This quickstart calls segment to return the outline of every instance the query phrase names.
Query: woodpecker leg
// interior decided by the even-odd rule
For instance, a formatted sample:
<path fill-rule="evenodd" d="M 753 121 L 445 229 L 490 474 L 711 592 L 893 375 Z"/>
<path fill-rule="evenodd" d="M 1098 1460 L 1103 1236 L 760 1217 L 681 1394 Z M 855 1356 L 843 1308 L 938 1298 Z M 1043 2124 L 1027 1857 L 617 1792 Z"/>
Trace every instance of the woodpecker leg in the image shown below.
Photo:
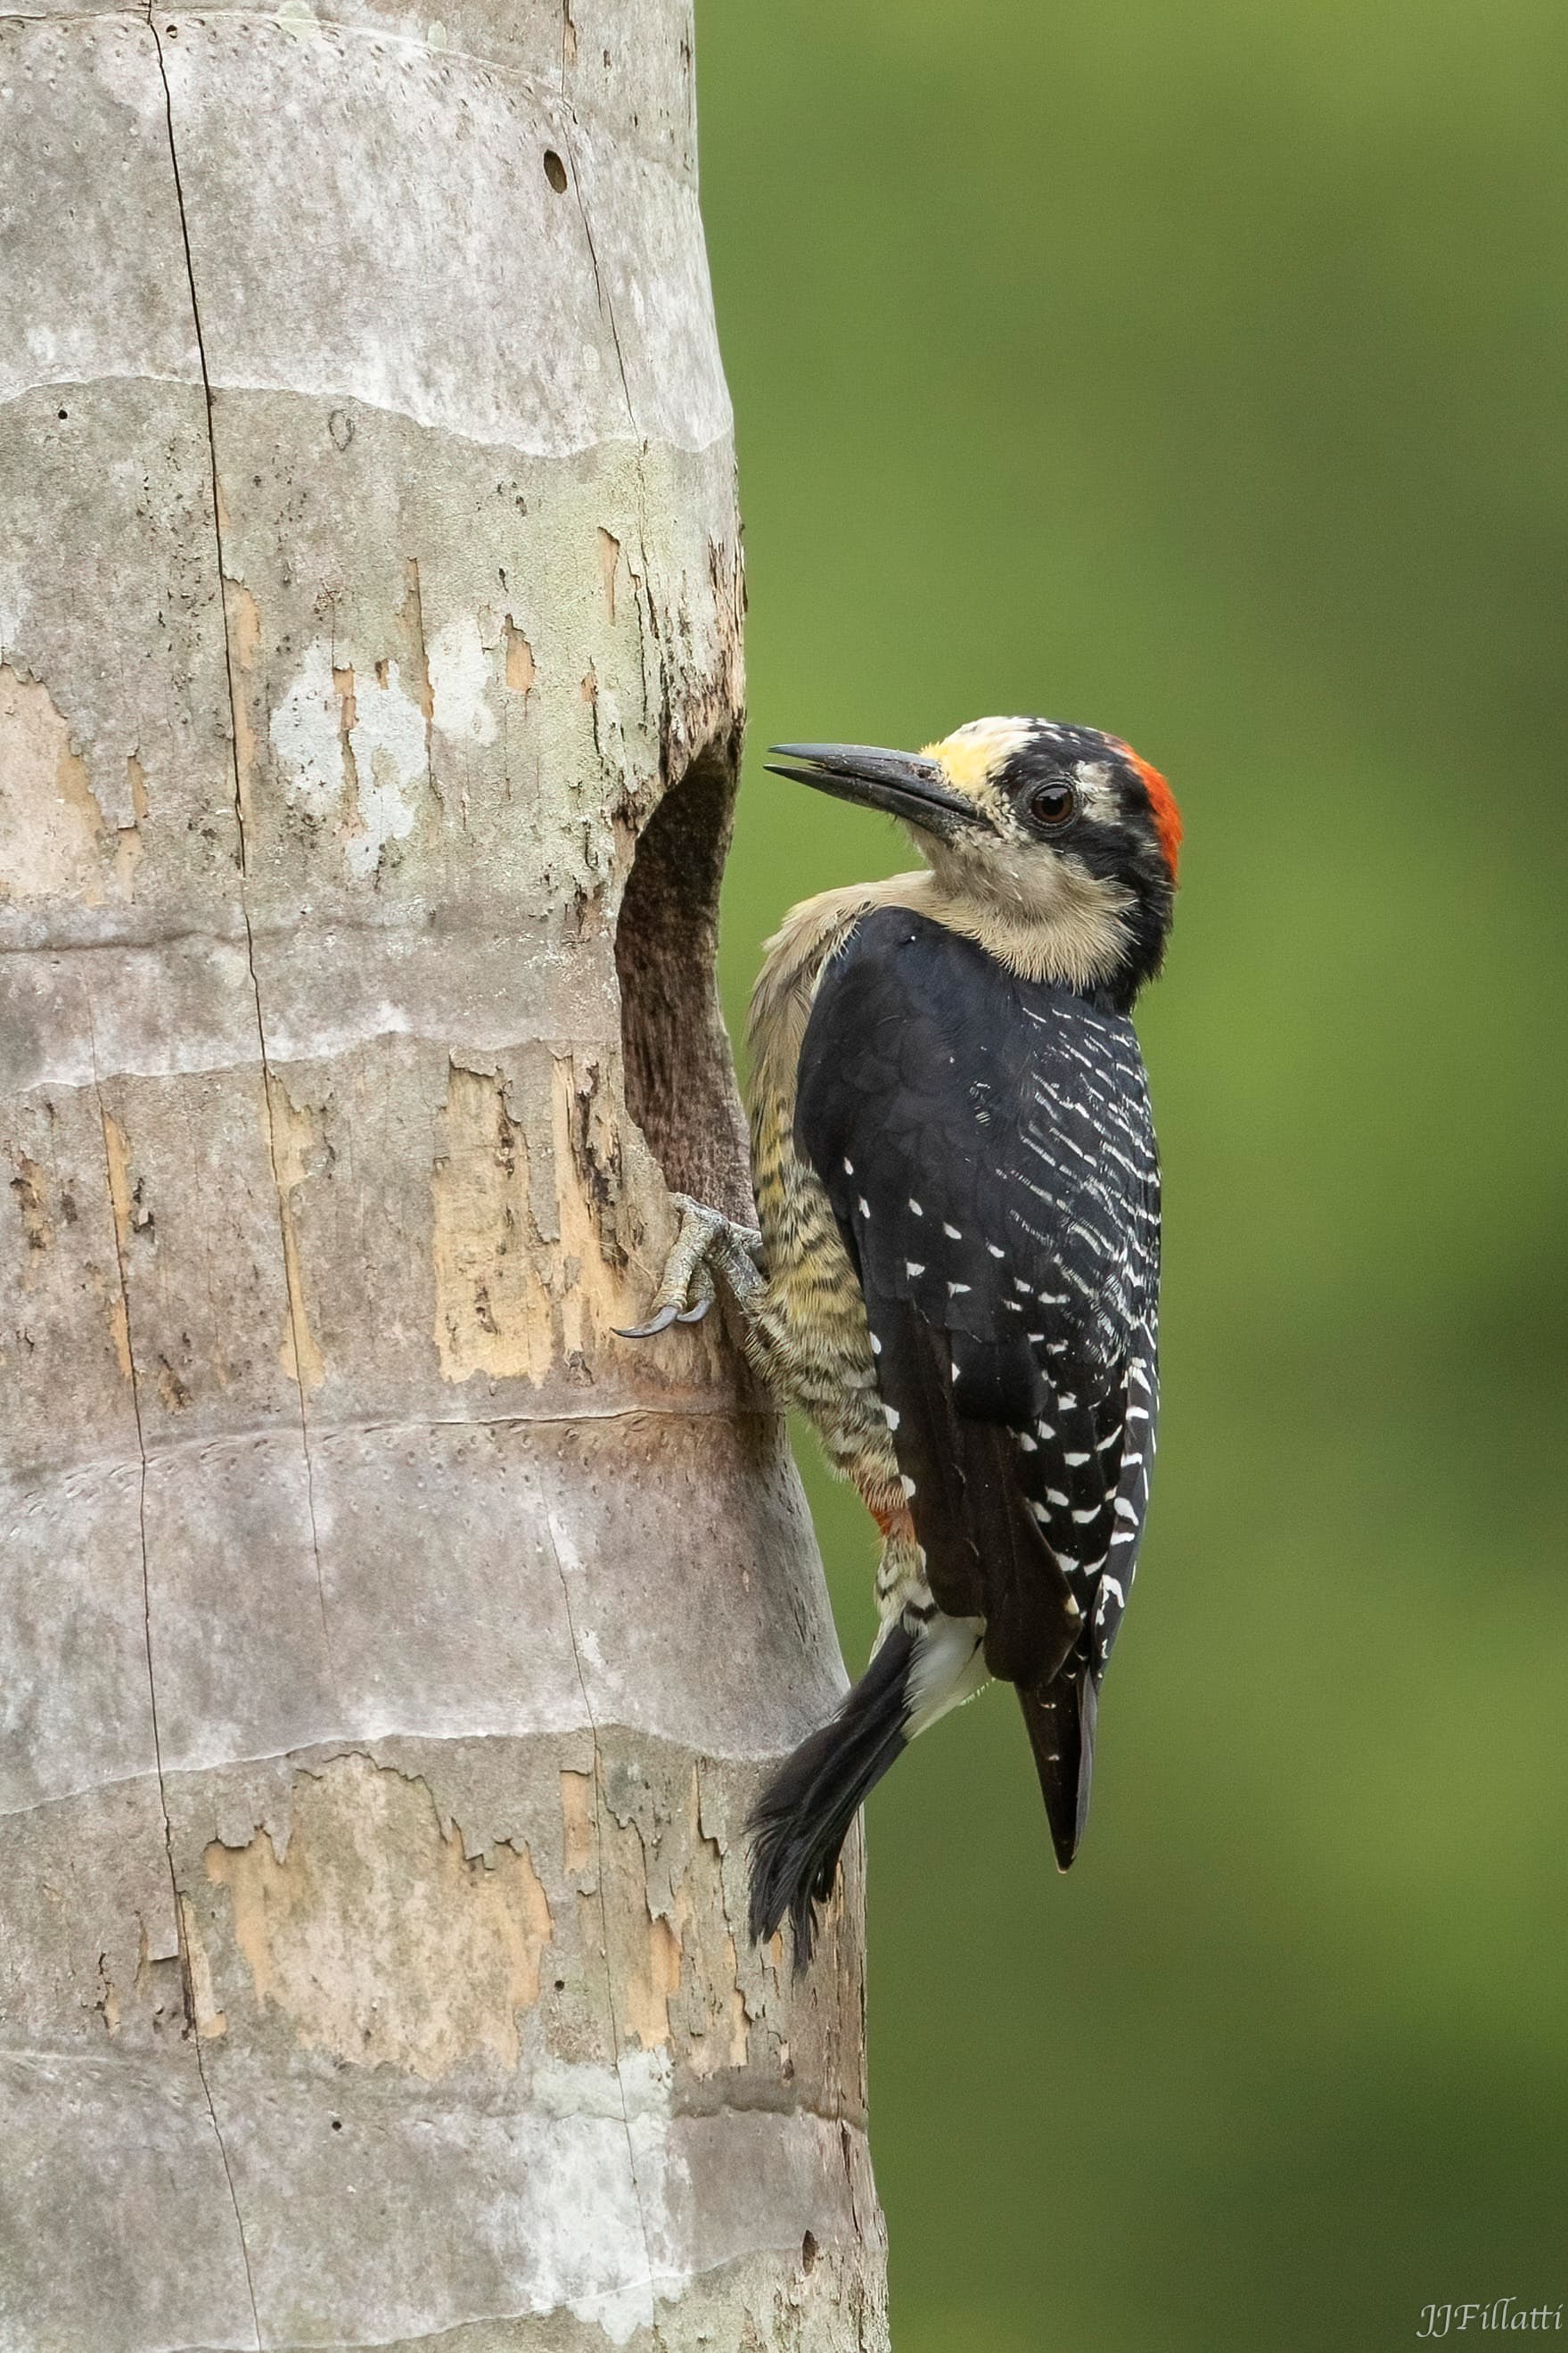
<path fill-rule="evenodd" d="M 621 1336 L 638 1338 L 653 1336 L 677 1322 L 696 1323 L 705 1315 L 715 1296 L 715 1275 L 721 1277 L 739 1307 L 749 1332 L 766 1282 L 757 1263 L 763 1247 L 760 1231 L 728 1219 L 722 1214 L 680 1193 L 671 1196 L 681 1215 L 680 1229 L 664 1268 L 650 1315 L 643 1324 L 621 1330 Z"/>
<path fill-rule="evenodd" d="M 900 1620 L 907 1603 L 912 1605 L 919 1614 L 929 1614 L 934 1608 L 924 1574 L 923 1556 L 915 1537 L 913 1524 L 906 1504 L 889 1505 L 868 1498 L 868 1504 L 881 1535 L 882 1545 L 874 1583 L 880 1621 L 877 1647 Z"/>

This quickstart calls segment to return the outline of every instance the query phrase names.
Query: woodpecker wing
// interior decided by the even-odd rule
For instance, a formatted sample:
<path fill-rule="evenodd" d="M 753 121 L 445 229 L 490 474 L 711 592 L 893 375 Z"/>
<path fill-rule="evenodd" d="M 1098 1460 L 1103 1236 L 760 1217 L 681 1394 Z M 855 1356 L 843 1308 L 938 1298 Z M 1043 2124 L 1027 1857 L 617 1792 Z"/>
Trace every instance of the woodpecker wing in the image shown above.
<path fill-rule="evenodd" d="M 826 1191 L 864 1293 L 880 1392 L 933 1596 L 946 1612 L 985 1618 L 987 1664 L 1019 1686 L 1060 1859 L 1071 1859 L 1087 1800 L 1096 1689 L 1126 1602 L 1146 1510 L 1155 1411 L 1159 1207 L 1158 1171 L 1142 1058 L 1130 1022 L 1058 987 L 1019 980 L 976 944 L 917 913 L 893 907 L 867 915 L 822 976 L 801 1052 L 795 1134 Z"/>

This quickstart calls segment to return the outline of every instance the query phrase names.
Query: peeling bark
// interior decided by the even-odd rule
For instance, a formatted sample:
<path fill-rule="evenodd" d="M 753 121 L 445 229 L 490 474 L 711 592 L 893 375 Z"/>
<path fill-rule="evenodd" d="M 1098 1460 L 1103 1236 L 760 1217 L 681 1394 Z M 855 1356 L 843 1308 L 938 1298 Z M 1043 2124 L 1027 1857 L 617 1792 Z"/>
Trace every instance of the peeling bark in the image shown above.
<path fill-rule="evenodd" d="M 697 216 L 690 26 L 682 0 L 450 1 L 440 25 L 372 0 L 277 13 L 0 12 L 0 2348 L 10 2353 L 307 2347 L 844 2348 L 884 2346 L 881 2227 L 866 2154 L 858 1851 L 806 1986 L 745 1945 L 741 1824 L 761 1772 L 833 1704 L 842 1679 L 801 1494 L 716 1318 L 643 1353 L 613 1334 L 641 1307 L 674 1229 L 666 1180 L 738 1206 L 746 1169 L 710 965 L 741 724 L 741 572 L 731 432 Z"/>

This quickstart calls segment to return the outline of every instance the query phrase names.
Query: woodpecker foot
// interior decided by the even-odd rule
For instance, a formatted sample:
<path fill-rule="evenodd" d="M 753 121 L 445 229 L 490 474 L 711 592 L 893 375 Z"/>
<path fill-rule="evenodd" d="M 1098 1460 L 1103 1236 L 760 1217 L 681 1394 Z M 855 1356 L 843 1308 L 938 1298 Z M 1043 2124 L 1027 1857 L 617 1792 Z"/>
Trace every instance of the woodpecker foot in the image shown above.
<path fill-rule="evenodd" d="M 678 1322 L 694 1324 L 706 1314 L 715 1297 L 715 1273 L 721 1274 L 737 1296 L 745 1296 L 761 1283 L 756 1261 L 762 1247 L 760 1231 L 740 1225 L 681 1193 L 671 1197 L 682 1218 L 679 1231 L 665 1266 L 650 1316 L 641 1326 L 617 1327 L 620 1336 L 641 1339 L 655 1335 Z"/>

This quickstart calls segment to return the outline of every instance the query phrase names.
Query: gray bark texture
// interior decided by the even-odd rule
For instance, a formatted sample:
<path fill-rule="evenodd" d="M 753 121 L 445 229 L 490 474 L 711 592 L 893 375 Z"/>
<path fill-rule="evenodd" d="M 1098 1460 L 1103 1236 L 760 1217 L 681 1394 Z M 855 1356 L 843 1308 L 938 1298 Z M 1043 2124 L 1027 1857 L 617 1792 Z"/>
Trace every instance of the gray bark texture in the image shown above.
<path fill-rule="evenodd" d="M 643 1309 L 675 1229 L 668 1186 L 745 1208 L 745 1158 L 710 965 L 740 733 L 742 582 L 731 442 L 697 206 L 691 28 L 684 0 L 447 0 L 441 24 L 377 0 L 143 16 L 72 5 L 0 16 L 0 2342 L 5 2353 L 342 2347 L 841 2352 L 884 2346 L 882 2230 L 866 2151 L 859 1845 L 806 1985 L 744 1942 L 742 1820 L 760 1778 L 843 1687 L 811 1532 L 777 1420 L 748 1389 L 718 1317 L 641 1349 L 612 1334 Z"/>

